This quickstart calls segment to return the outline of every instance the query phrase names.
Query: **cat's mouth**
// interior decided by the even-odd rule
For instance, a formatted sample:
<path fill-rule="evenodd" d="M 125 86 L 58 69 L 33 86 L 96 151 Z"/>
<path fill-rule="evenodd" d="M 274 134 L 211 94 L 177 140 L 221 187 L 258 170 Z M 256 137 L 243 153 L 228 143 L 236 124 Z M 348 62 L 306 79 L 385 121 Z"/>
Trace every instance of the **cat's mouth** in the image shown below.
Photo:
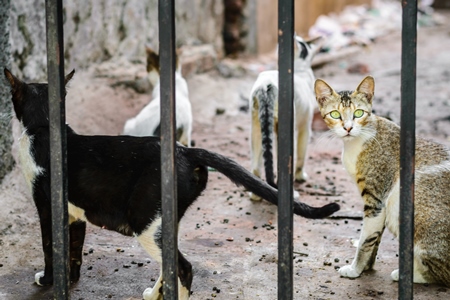
<path fill-rule="evenodd" d="M 353 139 L 355 137 L 350 133 L 352 132 L 347 132 L 341 137 L 345 140 Z"/>

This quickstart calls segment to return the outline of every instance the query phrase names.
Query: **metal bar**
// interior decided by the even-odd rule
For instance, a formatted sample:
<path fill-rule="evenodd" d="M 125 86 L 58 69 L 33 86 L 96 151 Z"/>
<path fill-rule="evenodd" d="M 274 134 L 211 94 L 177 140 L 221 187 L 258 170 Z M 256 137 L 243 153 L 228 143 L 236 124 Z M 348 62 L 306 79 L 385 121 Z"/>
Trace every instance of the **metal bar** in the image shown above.
<path fill-rule="evenodd" d="M 279 116 L 278 141 L 278 193 L 279 197 L 278 210 L 278 299 L 293 299 L 293 162 L 293 69 L 294 47 L 293 37 L 294 37 L 294 0 L 278 0 L 278 37 L 279 57 L 278 61 L 279 69 L 279 108 L 278 112 Z"/>
<path fill-rule="evenodd" d="M 402 27 L 402 48 L 401 71 L 401 128 L 400 151 L 400 208 L 399 261 L 399 299 L 413 299 L 413 264 L 414 220 L 414 177 L 415 155 L 415 120 L 416 98 L 416 69 L 417 15 L 417 0 L 406 0 L 401 2 L 403 6 Z"/>
<path fill-rule="evenodd" d="M 53 262 L 54 299 L 69 299 L 69 250 L 67 192 L 67 152 L 65 118 L 65 109 L 64 100 L 65 96 L 64 77 L 63 34 L 63 25 L 62 0 L 46 0 L 46 7 L 47 56 L 48 74 L 49 115 L 50 129 L 51 182 L 52 224 Z"/>
<path fill-rule="evenodd" d="M 177 187 L 176 164 L 175 149 L 176 145 L 175 126 L 176 121 L 175 108 L 175 79 L 174 79 L 176 63 L 175 48 L 175 31 L 174 8 L 174 0 L 159 0 L 159 22 L 160 84 L 161 106 L 161 152 L 162 208 L 162 237 L 162 255 L 163 277 L 163 291 L 164 299 L 178 299 L 178 276 L 177 225 L 178 221 L 177 202 Z"/>

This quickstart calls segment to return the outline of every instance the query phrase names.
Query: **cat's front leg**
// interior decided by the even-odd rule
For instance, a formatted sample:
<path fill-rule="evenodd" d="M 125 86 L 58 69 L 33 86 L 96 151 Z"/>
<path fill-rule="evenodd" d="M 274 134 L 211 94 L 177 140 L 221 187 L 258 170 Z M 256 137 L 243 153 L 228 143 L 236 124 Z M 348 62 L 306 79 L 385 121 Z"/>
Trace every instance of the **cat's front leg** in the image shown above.
<path fill-rule="evenodd" d="M 49 285 L 53 285 L 53 277 L 52 234 L 52 226 L 51 203 L 45 192 L 40 188 L 40 184 L 36 183 L 33 193 L 33 199 L 37 208 L 40 223 L 41 231 L 42 245 L 44 254 L 45 270 L 35 274 L 35 283 L 41 286 Z"/>
<path fill-rule="evenodd" d="M 355 278 L 360 276 L 362 272 L 373 268 L 375 261 L 379 245 L 385 225 L 385 210 L 384 208 L 375 216 L 365 216 L 363 222 L 363 227 L 356 252 L 356 256 L 351 265 L 344 266 L 339 269 L 339 273 L 342 277 Z"/>

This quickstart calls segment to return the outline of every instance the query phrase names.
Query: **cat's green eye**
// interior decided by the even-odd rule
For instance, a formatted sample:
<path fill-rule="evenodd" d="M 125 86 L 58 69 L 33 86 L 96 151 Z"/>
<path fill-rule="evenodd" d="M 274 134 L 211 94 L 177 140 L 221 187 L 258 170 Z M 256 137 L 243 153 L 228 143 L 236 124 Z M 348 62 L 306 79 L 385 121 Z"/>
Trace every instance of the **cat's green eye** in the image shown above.
<path fill-rule="evenodd" d="M 361 109 L 357 109 L 354 113 L 354 117 L 357 118 L 359 118 L 363 116 L 364 115 L 364 111 Z"/>
<path fill-rule="evenodd" d="M 335 111 L 330 112 L 330 116 L 335 119 L 339 119 L 341 115 L 337 110 L 333 110 Z"/>

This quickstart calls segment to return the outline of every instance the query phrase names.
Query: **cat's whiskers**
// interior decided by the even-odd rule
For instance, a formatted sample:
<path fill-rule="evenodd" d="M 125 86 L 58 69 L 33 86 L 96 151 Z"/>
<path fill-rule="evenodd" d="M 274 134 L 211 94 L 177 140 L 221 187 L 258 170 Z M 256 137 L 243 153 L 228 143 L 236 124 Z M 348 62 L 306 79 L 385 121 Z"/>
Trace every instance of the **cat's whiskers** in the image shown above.
<path fill-rule="evenodd" d="M 360 132 L 360 136 L 366 141 L 371 140 L 373 139 L 378 145 L 380 148 L 382 147 L 380 143 L 376 137 L 376 129 L 372 127 L 364 127 Z"/>
<path fill-rule="evenodd" d="M 313 145 L 313 149 L 317 149 L 315 148 L 319 145 L 323 145 L 336 140 L 340 140 L 340 139 L 333 130 L 328 130 L 324 132 L 323 132 L 318 135 L 316 140 L 314 144 Z"/>

